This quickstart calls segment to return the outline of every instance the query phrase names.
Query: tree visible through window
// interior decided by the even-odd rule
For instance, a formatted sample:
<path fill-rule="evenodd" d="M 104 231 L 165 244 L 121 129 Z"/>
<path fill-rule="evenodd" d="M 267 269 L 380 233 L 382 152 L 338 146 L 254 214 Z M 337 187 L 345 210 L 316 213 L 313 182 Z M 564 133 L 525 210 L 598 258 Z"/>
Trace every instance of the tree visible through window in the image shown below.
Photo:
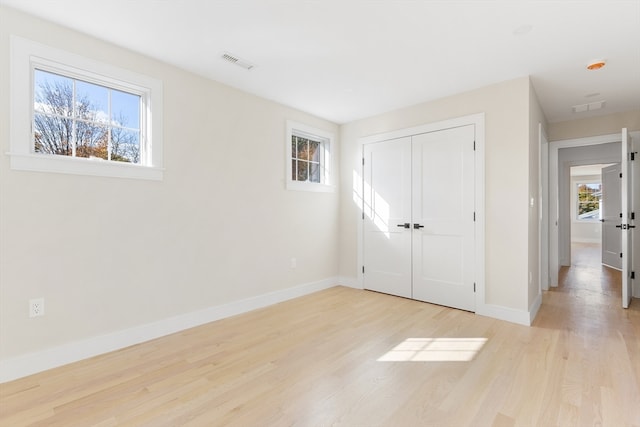
<path fill-rule="evenodd" d="M 602 194 L 602 187 L 601 183 L 580 183 L 577 187 L 577 199 L 578 204 L 577 209 L 577 218 L 580 220 L 598 220 L 600 217 L 600 206 Z"/>
<path fill-rule="evenodd" d="M 292 180 L 299 181 L 305 181 L 321 183 L 321 156 L 322 142 L 299 136 L 293 134 L 292 139 Z"/>
<path fill-rule="evenodd" d="M 315 139 L 311 137 L 298 135 L 294 133 L 291 138 L 291 143 L 292 181 L 319 183 L 324 183 L 325 153 L 327 143 L 320 138 Z"/>
<path fill-rule="evenodd" d="M 34 69 L 34 110 L 33 125 L 34 151 L 38 153 L 87 158 L 98 158 L 106 160 L 135 163 L 140 163 L 141 155 L 141 95 L 134 94 L 38 69 Z"/>

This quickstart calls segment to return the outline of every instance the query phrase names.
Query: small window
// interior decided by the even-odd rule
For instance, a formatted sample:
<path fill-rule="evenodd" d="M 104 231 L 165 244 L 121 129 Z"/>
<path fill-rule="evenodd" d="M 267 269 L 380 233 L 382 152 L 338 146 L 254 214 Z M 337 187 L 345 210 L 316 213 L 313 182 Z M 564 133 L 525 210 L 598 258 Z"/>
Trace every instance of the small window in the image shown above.
<path fill-rule="evenodd" d="M 330 178 L 331 166 L 331 147 L 333 135 L 327 132 L 294 122 L 287 122 L 287 188 L 297 190 L 320 191 L 333 191 Z"/>
<path fill-rule="evenodd" d="M 162 81 L 12 35 L 11 88 L 11 168 L 21 170 L 160 180 L 162 176 Z"/>
<path fill-rule="evenodd" d="M 602 195 L 602 184 L 599 182 L 591 182 L 587 183 L 577 183 L 577 220 L 584 221 L 596 221 L 601 219 L 600 211 L 600 206 Z"/>

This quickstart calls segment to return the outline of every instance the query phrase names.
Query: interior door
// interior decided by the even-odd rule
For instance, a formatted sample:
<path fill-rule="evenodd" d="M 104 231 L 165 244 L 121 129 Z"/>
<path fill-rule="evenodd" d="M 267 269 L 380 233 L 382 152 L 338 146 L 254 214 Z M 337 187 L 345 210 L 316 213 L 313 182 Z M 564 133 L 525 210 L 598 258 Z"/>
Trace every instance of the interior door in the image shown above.
<path fill-rule="evenodd" d="M 622 269 L 622 261 L 620 254 L 622 251 L 622 238 L 619 226 L 621 222 L 622 203 L 621 198 L 621 164 L 615 164 L 602 169 L 602 203 L 601 207 L 602 213 L 602 263 L 608 266 L 618 269 Z"/>
<path fill-rule="evenodd" d="M 364 194 L 364 264 L 366 270 L 364 276 L 364 288 L 376 291 L 410 298 L 412 294 L 411 277 L 411 180 L 411 137 L 398 139 L 365 145 L 363 154 Z"/>
<path fill-rule="evenodd" d="M 631 144 L 631 140 L 626 128 L 622 128 L 622 147 L 621 160 L 622 182 L 621 189 L 622 197 L 621 210 L 622 214 L 620 228 L 621 228 L 622 254 L 622 306 L 627 309 L 631 301 L 632 293 L 632 282 L 630 276 L 632 269 L 632 257 L 631 221 L 631 216 L 632 202 L 631 198 L 632 180 L 631 155 L 632 149 Z"/>
<path fill-rule="evenodd" d="M 413 225 L 412 253 L 413 263 L 413 298 L 424 301 L 471 311 L 475 311 L 475 301 L 473 277 L 474 265 L 474 153 L 473 149 L 475 133 L 474 125 L 466 126 L 413 136 L 413 199 Z"/>

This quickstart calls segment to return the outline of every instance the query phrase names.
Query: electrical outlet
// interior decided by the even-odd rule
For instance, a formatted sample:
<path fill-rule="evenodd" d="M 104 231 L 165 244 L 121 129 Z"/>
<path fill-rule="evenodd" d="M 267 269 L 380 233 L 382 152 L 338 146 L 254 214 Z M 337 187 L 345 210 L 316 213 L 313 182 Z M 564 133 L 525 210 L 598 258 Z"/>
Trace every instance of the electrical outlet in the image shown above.
<path fill-rule="evenodd" d="M 35 298 L 37 299 L 33 299 L 29 300 L 29 317 L 36 317 L 43 316 L 44 314 L 44 298 Z"/>

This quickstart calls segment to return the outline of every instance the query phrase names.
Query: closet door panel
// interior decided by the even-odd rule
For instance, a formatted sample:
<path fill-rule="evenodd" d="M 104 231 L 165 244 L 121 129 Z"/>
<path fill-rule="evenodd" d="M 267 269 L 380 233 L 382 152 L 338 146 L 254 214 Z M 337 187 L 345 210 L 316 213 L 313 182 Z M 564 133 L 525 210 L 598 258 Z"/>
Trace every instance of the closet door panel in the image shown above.
<path fill-rule="evenodd" d="M 413 136 L 412 141 L 412 222 L 412 265 L 413 298 L 420 300 L 471 311 L 475 311 L 475 300 L 473 280 L 474 257 L 474 126 L 471 125 Z"/>
<path fill-rule="evenodd" d="M 411 137 L 365 145 L 364 149 L 363 186 L 364 198 L 363 202 L 364 216 L 364 285 L 365 289 L 406 297 L 412 297 L 411 280 L 411 229 L 404 226 L 411 222 Z"/>

